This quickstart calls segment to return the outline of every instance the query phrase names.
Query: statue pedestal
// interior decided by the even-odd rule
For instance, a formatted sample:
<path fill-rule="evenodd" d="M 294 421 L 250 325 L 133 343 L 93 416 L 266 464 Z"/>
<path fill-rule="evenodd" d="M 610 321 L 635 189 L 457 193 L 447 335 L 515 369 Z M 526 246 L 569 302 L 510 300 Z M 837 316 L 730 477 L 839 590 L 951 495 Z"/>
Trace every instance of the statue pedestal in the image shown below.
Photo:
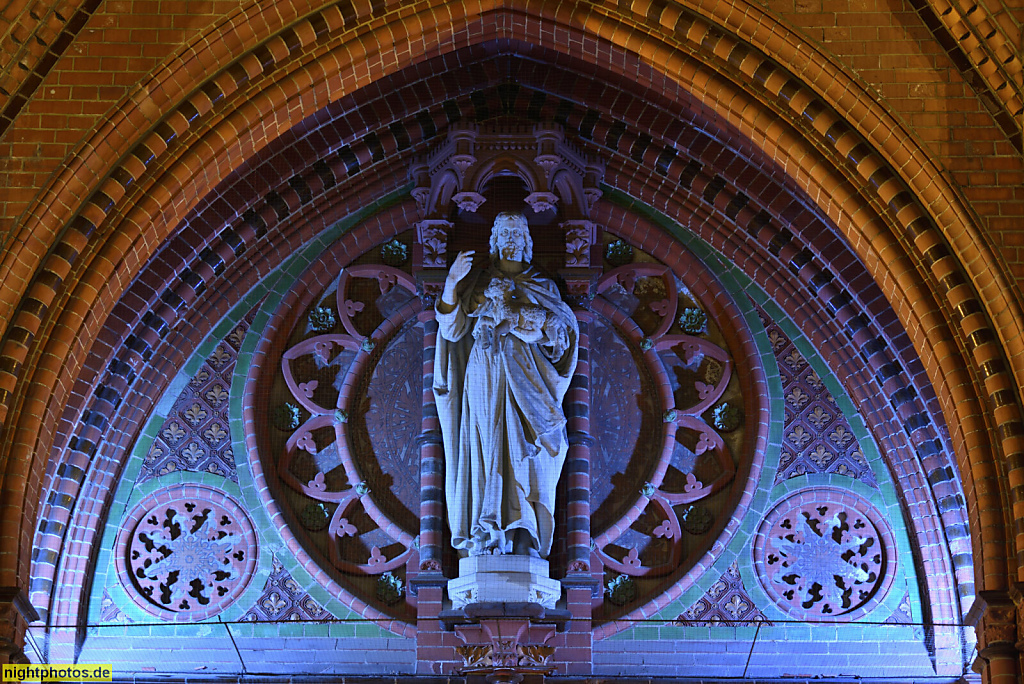
<path fill-rule="evenodd" d="M 505 554 L 499 555 L 471 556 L 459 560 L 459 577 L 448 582 L 448 593 L 454 608 L 458 609 L 474 603 L 534 603 L 553 609 L 561 596 L 561 583 L 550 578 L 548 561 L 530 556 Z"/>

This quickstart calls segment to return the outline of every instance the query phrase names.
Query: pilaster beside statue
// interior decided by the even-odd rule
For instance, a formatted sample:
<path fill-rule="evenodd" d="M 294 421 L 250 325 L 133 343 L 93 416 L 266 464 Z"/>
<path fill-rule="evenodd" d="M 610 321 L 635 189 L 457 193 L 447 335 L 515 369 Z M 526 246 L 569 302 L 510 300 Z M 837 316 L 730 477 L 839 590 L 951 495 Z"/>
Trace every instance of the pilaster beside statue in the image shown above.
<path fill-rule="evenodd" d="M 562 594 L 559 581 L 551 579 L 547 559 L 552 547 L 556 485 L 569 447 L 562 403 L 577 363 L 578 327 L 575 315 L 561 298 L 555 284 L 532 267 L 532 241 L 524 215 L 501 212 L 491 230 L 489 259 L 474 269 L 474 251 L 461 252 L 452 263 L 435 309 L 438 326 L 433 387 L 444 442 L 446 503 L 453 546 L 460 552 L 459 577 L 449 582 L 448 593 L 455 608 L 478 602 L 529 602 L 553 608 Z"/>

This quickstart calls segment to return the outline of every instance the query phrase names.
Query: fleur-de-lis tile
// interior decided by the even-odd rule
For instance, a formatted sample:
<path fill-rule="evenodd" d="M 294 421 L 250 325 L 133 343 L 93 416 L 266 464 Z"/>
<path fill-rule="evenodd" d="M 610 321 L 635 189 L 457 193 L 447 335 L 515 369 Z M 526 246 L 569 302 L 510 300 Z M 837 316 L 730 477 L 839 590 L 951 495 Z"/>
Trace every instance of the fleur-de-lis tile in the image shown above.
<path fill-rule="evenodd" d="M 215 384 L 204 395 L 211 405 L 215 408 L 219 407 L 221 403 L 227 399 L 229 395 L 225 388 L 219 384 Z"/>
<path fill-rule="evenodd" d="M 784 358 L 784 363 L 791 369 L 794 371 L 799 371 L 807 363 L 798 350 L 794 349 Z"/>
<path fill-rule="evenodd" d="M 181 453 L 182 457 L 190 464 L 194 464 L 205 457 L 205 452 L 197 442 L 191 442 Z"/>
<path fill-rule="evenodd" d="M 193 426 L 197 426 L 208 417 L 208 412 L 197 402 L 191 405 L 184 413 L 184 418 Z"/>
<path fill-rule="evenodd" d="M 228 435 L 228 434 L 219 423 L 214 423 L 204 432 L 204 436 L 210 443 L 215 444 L 224 440 Z"/>
<path fill-rule="evenodd" d="M 218 346 L 211 354 L 208 361 L 215 369 L 219 370 L 227 363 L 231 360 L 231 356 L 222 346 Z"/>
<path fill-rule="evenodd" d="M 175 443 L 185 436 L 185 431 L 180 425 L 172 421 L 165 427 L 161 433 L 165 440 L 171 443 Z"/>
<path fill-rule="evenodd" d="M 787 404 L 788 404 L 795 409 L 801 409 L 809 400 L 809 396 L 801 388 L 796 387 L 786 395 L 785 399 Z"/>

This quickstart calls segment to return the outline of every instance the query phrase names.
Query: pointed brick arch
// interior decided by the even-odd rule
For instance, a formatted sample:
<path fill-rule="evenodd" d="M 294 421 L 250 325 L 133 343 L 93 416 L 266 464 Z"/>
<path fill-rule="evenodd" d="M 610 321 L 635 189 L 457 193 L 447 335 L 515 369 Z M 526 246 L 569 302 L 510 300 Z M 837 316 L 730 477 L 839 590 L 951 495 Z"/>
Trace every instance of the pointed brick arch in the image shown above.
<path fill-rule="evenodd" d="M 566 74 L 552 64 L 541 64 L 532 76 L 524 68 L 516 73 L 522 88 L 514 98 L 502 85 L 446 91 L 440 77 L 416 81 L 416 87 L 430 89 L 441 102 L 421 111 L 417 102 L 404 112 L 396 105 L 391 111 L 395 121 L 381 119 L 376 128 L 357 139 L 342 115 L 273 146 L 242 175 L 229 179 L 217 189 L 218 196 L 195 210 L 123 296 L 101 331 L 102 339 L 119 341 L 105 355 L 91 354 L 85 363 L 95 384 L 77 383 L 76 395 L 101 397 L 114 388 L 123 393 L 123 369 L 136 354 L 148 354 L 144 375 L 134 382 L 130 398 L 109 410 L 94 399 L 85 410 L 107 416 L 107 435 L 101 435 L 102 465 L 95 462 L 83 497 L 103 496 L 125 455 L 112 435 L 132 432 L 134 415 L 147 414 L 176 368 L 214 322 L 252 286 L 254 276 L 275 269 L 284 257 L 347 211 L 406 183 L 405 168 L 423 144 L 424 110 L 430 129 L 441 126 L 449 110 L 473 120 L 486 112 L 516 112 L 527 120 L 546 79 L 559 80 Z M 546 120 L 562 111 L 571 130 L 578 130 L 584 119 L 595 126 L 588 136 L 595 155 L 611 160 L 609 181 L 630 189 L 665 213 L 690 219 L 692 229 L 741 264 L 753 279 L 768 288 L 783 287 L 793 316 L 823 348 L 831 349 L 839 374 L 857 379 L 855 396 L 867 415 L 886 408 L 891 388 L 878 387 L 860 357 L 846 346 L 828 340 L 844 338 L 843 321 L 833 318 L 819 299 L 777 275 L 800 262 L 805 279 L 814 280 L 824 273 L 808 249 L 841 249 L 827 225 L 799 211 L 793 193 L 769 176 L 741 174 L 751 185 L 762 186 L 751 198 L 734 191 L 735 154 L 707 136 L 692 138 L 694 127 L 679 126 L 675 133 L 690 140 L 677 160 L 667 163 L 660 136 L 648 145 L 637 120 L 667 116 L 664 111 L 618 91 L 616 107 L 602 114 L 557 97 L 545 97 L 539 118 Z M 923 479 L 944 466 L 932 464 L 924 472 L 912 450 L 885 437 L 901 435 L 898 416 L 871 418 L 896 475 Z M 662 231 L 635 216 L 598 205 L 607 226 L 632 226 L 628 234 L 641 241 Z M 920 537 L 943 536 L 937 509 L 912 491 L 907 505 L 919 507 Z M 887 315 L 880 292 L 861 284 L 855 309 L 868 317 Z M 184 323 L 168 334 L 162 321 L 143 314 L 177 299 L 189 304 L 177 312 Z M 947 620 L 954 619 L 956 599 L 946 586 L 929 592 Z M 73 578 L 58 574 L 54 583 L 65 597 L 55 603 L 76 606 L 79 594 Z M 377 98 L 359 104 L 343 103 L 350 119 L 360 120 L 380 109 Z M 474 63 L 471 50 L 456 53 L 459 63 L 471 71 L 488 62 L 489 50 L 480 50 Z M 928 560 L 928 576 L 945 577 L 952 571 L 941 554 Z M 708 169 L 689 175 L 694 163 L 681 154 L 699 149 Z M 86 532 L 65 553 L 86 555 L 93 540 Z M 414 212 L 406 206 L 396 219 L 383 220 L 380 226 L 415 222 Z M 92 443 L 90 428 L 80 422 L 71 438 Z M 375 241 L 401 228 L 372 228 L 365 239 Z M 51 577 L 53 569 L 41 561 L 32 572 L 35 578 Z M 855 288 L 845 274 L 836 273 L 832 287 Z M 385 83 L 400 103 L 405 94 L 395 79 Z M 392 150 L 387 157 L 373 163 L 371 146 Z M 838 262 L 855 263 L 857 259 L 847 250 L 832 256 Z M 443 71 L 446 81 L 464 82 L 462 71 Z M 945 525 L 962 526 L 966 518 L 953 512 Z M 256 233 L 268 238 L 240 251 L 237 245 L 250 242 Z M 909 350 L 909 339 L 886 341 L 891 347 Z M 51 473 L 44 488 L 61 487 L 60 477 Z M 609 126 L 612 121 L 629 122 L 620 135 Z M 643 144 L 647 153 L 639 168 L 635 159 Z M 75 519 L 74 527 L 91 529 L 90 521 Z M 181 330 L 191 331 L 192 343 L 181 341 Z M 584 72 L 568 72 L 573 79 L 590 79 Z M 214 295 L 196 299 L 197 286 Z M 788 234 L 785 250 L 773 248 Z M 72 421 L 83 407 L 66 411 Z M 58 607 L 57 615 L 74 615 Z M 277 174 L 276 185 L 265 181 Z M 365 166 L 352 170 L 361 158 Z M 314 138 L 323 149 L 310 146 Z"/>
<path fill-rule="evenodd" d="M 975 517 L 975 539 L 985 544 L 982 588 L 1003 589 L 1007 578 L 1005 523 L 997 490 L 973 487 L 973 475 L 986 480 L 997 455 L 1009 462 L 1011 483 L 1021 474 L 1020 380 L 1024 371 L 1020 313 L 1000 286 L 1005 280 L 958 198 L 920 148 L 856 83 L 752 6 L 741 3 L 697 5 L 692 12 L 654 4 L 644 16 L 582 3 L 553 12 L 538 3 L 492 3 L 477 14 L 454 2 L 438 15 L 424 4 L 404 7 L 384 25 L 369 7 L 363 15 L 351 4 L 319 10 L 283 3 L 240 11 L 154 75 L 152 86 L 125 101 L 111 123 L 82 146 L 74 162 L 40 196 L 19 239 L 52 246 L 42 264 L 14 250 L 6 263 L 37 266 L 3 283 L 1 319 L 9 321 L 0 348 L 0 394 L 8 469 L 4 474 L 4 522 L 21 536 L 0 570 L 8 585 L 28 576 L 28 557 L 39 498 L 39 483 L 64 407 L 74 400 L 68 390 L 83 373 L 81 349 L 94 349 L 96 336 L 133 277 L 192 208 L 263 146 L 337 98 L 420 60 L 396 48 L 396 35 L 417 46 L 413 53 L 428 55 L 493 39 L 513 38 L 557 50 L 576 41 L 600 57 L 635 55 L 704 103 L 697 113 L 729 125 L 781 168 L 837 227 L 862 260 L 912 336 L 948 420 Z M 156 314 L 169 326 L 178 314 L 167 302 Z M 79 411 L 72 423 L 89 423 L 91 416 Z M 993 431 L 1002 441 L 989 448 Z"/>

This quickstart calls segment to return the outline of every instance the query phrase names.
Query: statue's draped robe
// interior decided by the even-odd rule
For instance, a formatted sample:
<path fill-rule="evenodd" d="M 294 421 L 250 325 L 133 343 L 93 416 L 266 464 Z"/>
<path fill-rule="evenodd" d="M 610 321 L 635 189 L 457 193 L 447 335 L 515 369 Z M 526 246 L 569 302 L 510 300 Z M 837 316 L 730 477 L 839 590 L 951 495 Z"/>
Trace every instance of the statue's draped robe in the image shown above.
<path fill-rule="evenodd" d="M 446 499 L 453 546 L 471 555 L 511 552 L 513 530 L 528 530 L 541 557 L 547 558 L 553 538 L 555 489 L 568 449 L 566 421 L 561 405 L 577 363 L 578 326 L 573 312 L 561 299 L 554 283 L 529 267 L 520 274 L 508 276 L 493 268 L 470 276 L 469 283 L 452 312 L 436 314 L 438 325 L 434 370 L 434 391 L 446 458 Z M 538 305 L 550 313 L 551 327 L 559 331 L 560 341 L 548 337 L 531 345 L 513 334 L 487 335 L 473 328 L 489 324 L 473 314 L 484 302 L 484 291 L 492 277 L 511 277 L 515 280 L 515 301 L 521 305 Z"/>

